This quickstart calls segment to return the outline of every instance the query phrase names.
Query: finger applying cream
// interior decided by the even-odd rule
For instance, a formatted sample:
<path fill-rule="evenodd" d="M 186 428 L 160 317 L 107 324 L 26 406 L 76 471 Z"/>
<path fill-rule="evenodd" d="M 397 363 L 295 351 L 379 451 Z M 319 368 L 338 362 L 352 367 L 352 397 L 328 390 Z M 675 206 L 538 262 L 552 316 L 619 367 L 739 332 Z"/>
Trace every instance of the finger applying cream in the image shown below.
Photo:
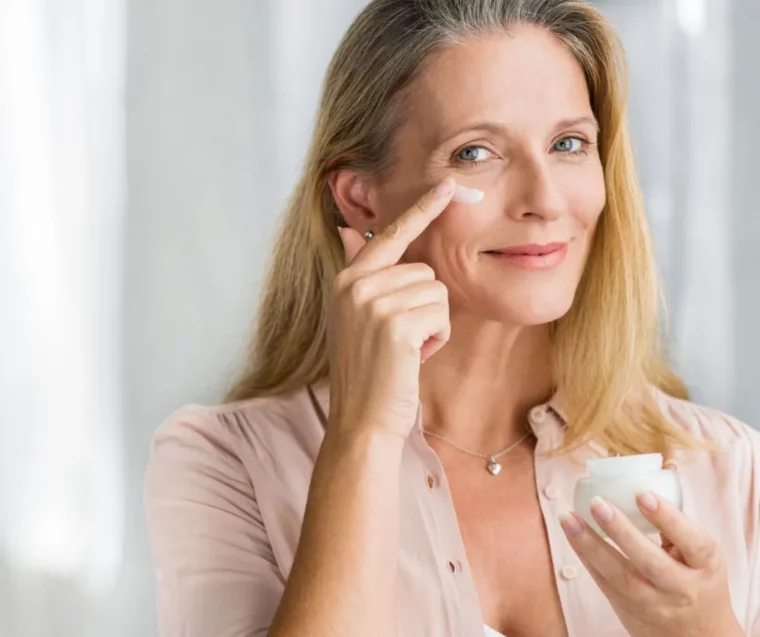
<path fill-rule="evenodd" d="M 467 187 L 457 184 L 455 190 L 452 201 L 465 204 L 472 204 L 480 202 L 484 197 L 484 191 Z"/>

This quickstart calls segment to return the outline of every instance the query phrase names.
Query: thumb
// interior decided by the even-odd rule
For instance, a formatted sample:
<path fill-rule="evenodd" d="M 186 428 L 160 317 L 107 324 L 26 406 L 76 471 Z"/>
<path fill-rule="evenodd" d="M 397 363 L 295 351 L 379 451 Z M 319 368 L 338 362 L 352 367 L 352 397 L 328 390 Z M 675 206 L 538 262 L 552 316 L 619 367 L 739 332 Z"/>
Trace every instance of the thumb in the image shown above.
<path fill-rule="evenodd" d="M 367 242 L 361 234 L 353 228 L 347 227 L 338 227 L 339 235 L 345 252 L 346 262 L 348 265 L 352 261 Z"/>

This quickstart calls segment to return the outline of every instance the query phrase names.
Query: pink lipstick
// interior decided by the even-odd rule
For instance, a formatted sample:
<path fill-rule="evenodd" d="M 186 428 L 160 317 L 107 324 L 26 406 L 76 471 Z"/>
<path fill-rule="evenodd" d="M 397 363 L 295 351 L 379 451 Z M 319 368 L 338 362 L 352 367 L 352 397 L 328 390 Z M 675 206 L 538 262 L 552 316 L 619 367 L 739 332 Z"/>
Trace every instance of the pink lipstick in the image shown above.
<path fill-rule="evenodd" d="M 513 246 L 486 251 L 487 255 L 494 257 L 507 264 L 526 270 L 546 270 L 558 267 L 566 259 L 568 243 L 550 243 L 548 244 L 532 244 Z"/>

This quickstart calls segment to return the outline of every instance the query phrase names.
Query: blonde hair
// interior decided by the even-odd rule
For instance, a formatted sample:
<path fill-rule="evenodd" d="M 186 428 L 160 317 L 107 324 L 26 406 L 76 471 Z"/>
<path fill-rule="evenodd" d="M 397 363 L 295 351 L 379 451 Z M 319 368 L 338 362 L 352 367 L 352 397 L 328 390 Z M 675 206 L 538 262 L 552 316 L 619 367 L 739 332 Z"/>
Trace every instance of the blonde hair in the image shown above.
<path fill-rule="evenodd" d="M 692 444 L 686 435 L 672 428 L 661 415 L 653 387 L 680 399 L 688 396 L 684 385 L 668 367 L 662 351 L 659 318 L 659 285 L 643 200 L 637 178 L 625 113 L 627 74 L 623 51 L 614 29 L 597 9 L 583 2 L 571 0 L 373 0 L 355 20 L 337 49 L 326 76 L 319 115 L 304 172 L 290 203 L 276 243 L 246 370 L 226 397 L 228 402 L 287 392 L 328 377 L 326 341 L 329 302 L 333 280 L 343 264 L 335 204 L 328 186 L 328 176 L 340 167 L 377 175 L 392 162 L 389 145 L 403 117 L 400 98 L 433 52 L 470 38 L 505 31 L 517 25 L 533 25 L 547 29 L 570 49 L 585 72 L 593 110 L 601 125 L 599 145 L 608 198 L 593 239 L 588 263 L 571 310 L 552 325 L 557 401 L 569 425 L 562 452 L 592 439 L 620 454 L 645 452 Z"/>

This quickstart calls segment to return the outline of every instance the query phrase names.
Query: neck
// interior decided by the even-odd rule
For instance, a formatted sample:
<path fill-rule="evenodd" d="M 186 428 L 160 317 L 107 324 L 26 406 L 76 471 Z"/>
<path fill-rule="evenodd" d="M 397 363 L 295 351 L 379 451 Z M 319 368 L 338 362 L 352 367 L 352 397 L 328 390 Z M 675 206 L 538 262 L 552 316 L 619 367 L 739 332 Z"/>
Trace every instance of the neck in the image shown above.
<path fill-rule="evenodd" d="M 553 392 L 553 382 L 549 326 L 512 326 L 451 312 L 452 336 L 446 346 L 424 364 L 421 371 L 421 398 L 424 409 L 424 428 L 466 447 L 486 451 L 505 447 L 526 433 L 527 412 L 536 405 L 549 399 Z"/>

